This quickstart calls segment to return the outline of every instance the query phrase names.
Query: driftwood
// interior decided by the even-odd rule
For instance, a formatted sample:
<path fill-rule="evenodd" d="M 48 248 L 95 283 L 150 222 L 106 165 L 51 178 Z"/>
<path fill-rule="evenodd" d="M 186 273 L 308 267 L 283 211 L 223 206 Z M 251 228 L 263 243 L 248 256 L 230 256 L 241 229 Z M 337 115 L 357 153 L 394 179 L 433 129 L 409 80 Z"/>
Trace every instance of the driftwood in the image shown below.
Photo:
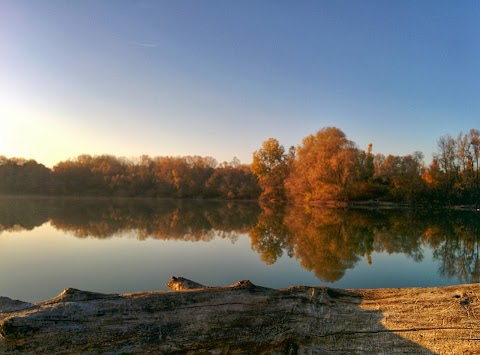
<path fill-rule="evenodd" d="M 0 297 L 0 353 L 149 353 L 273 354 L 464 354 L 480 352 L 480 285 L 466 285 L 447 287 L 361 290 L 344 290 L 321 287 L 294 287 L 278 290 L 256 286 L 246 280 L 227 287 L 206 287 L 182 278 L 173 278 L 167 284 L 178 291 L 161 291 L 125 294 L 104 294 L 67 289 L 53 299 L 32 304 Z"/>

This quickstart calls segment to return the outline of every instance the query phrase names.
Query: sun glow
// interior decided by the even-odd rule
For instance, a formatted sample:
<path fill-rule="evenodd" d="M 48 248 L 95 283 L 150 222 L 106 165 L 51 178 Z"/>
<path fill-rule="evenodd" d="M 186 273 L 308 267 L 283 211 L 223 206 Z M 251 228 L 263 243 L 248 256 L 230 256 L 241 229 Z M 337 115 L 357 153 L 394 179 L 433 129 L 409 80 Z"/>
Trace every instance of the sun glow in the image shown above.
<path fill-rule="evenodd" d="M 77 155 L 77 150 L 75 146 L 74 130 L 63 123 L 52 114 L 48 114 L 40 108 L 21 108 L 17 105 L 10 105 L 0 110 L 0 116 L 2 119 L 0 133 L 0 155 L 4 155 L 8 157 L 20 157 L 28 159 L 34 159 L 38 162 L 49 166 L 53 166 L 59 161 Z"/>

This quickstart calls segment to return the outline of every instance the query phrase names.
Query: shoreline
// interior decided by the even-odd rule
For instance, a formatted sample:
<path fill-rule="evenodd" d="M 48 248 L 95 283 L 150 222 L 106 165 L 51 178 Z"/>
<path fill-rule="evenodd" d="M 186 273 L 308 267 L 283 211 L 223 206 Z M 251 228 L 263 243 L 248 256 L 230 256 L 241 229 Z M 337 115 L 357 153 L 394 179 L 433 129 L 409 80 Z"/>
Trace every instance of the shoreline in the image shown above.
<path fill-rule="evenodd" d="M 362 209 L 371 210 L 450 210 L 463 211 L 480 212 L 480 205 L 474 205 L 476 204 L 469 205 L 465 204 L 461 205 L 436 205 L 432 204 L 428 205 L 424 204 L 412 204 L 396 202 L 371 200 L 367 201 L 312 201 L 308 204 L 312 207 L 326 208 Z"/>
<path fill-rule="evenodd" d="M 156 202 L 179 202 L 210 203 L 214 202 L 219 203 L 250 203 L 262 206 L 262 201 L 259 199 L 231 199 L 195 197 L 189 198 L 161 197 L 135 196 L 122 196 L 66 195 L 0 195 L 0 200 L 7 200 L 11 199 L 24 200 L 41 200 L 78 201 L 133 201 Z M 429 210 L 436 211 L 447 210 L 473 212 L 480 213 L 480 205 L 470 205 L 466 204 L 460 205 L 411 204 L 405 203 L 371 200 L 366 201 L 309 201 L 308 206 L 316 208 L 348 209 L 357 210 L 403 210 Z M 285 203 L 278 206 L 292 206 L 299 207 L 298 205 Z M 278 205 L 274 203 L 268 206 L 276 206 Z"/>

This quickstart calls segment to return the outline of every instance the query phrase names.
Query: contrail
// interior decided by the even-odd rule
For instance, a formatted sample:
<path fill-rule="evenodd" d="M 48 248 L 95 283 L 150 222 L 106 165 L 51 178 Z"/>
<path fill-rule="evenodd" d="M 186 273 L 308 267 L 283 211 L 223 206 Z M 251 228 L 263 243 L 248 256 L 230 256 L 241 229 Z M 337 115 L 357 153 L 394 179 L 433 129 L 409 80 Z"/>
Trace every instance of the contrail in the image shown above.
<path fill-rule="evenodd" d="M 158 47 L 160 45 L 156 44 L 150 43 L 137 42 L 133 42 L 134 45 L 144 47 L 150 47 L 150 48 L 154 47 Z"/>

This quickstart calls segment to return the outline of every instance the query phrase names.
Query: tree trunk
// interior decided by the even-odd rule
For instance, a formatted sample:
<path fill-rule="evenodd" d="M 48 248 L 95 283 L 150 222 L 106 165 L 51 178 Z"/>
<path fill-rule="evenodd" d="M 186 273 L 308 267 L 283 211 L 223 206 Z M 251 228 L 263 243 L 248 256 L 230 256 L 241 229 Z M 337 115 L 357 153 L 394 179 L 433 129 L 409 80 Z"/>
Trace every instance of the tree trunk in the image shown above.
<path fill-rule="evenodd" d="M 469 285 L 429 288 L 350 290 L 299 286 L 278 290 L 256 286 L 245 280 L 228 287 L 208 287 L 180 278 L 172 278 L 168 286 L 180 291 L 160 291 L 125 294 L 104 294 L 67 289 L 53 299 L 31 304 L 0 297 L 0 353 L 199 353 L 224 354 L 228 353 L 281 354 L 448 354 L 472 353 L 480 351 L 479 295 L 480 285 Z"/>

